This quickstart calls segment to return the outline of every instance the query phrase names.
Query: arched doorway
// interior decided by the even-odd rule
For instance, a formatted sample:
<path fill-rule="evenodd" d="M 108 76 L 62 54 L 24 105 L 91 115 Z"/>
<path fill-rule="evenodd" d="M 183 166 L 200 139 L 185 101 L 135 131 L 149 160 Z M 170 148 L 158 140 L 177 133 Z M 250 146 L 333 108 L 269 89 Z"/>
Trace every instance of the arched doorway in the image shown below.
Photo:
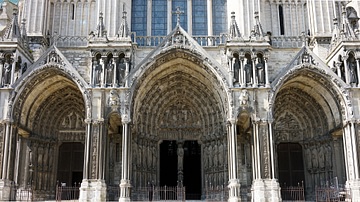
<path fill-rule="evenodd" d="M 344 175 L 345 171 L 344 162 L 344 157 L 340 155 L 336 155 L 337 152 L 343 152 L 343 145 L 342 141 L 339 137 L 342 125 L 341 108 L 337 92 L 336 87 L 314 67 L 312 70 L 305 68 L 297 71 L 287 78 L 279 90 L 276 96 L 274 108 L 274 140 L 277 147 L 276 151 L 277 161 L 277 175 L 283 192 L 287 187 L 302 186 L 303 181 L 305 196 L 305 200 L 315 200 L 315 188 L 323 186 L 333 183 L 336 179 L 337 183 L 344 184 L 346 179 Z"/>
<path fill-rule="evenodd" d="M 158 187 L 167 184 L 188 186 L 186 197 L 198 199 L 206 196 L 206 188 L 210 185 L 214 187 L 225 187 L 228 181 L 227 161 L 226 116 L 226 101 L 227 97 L 223 88 L 210 68 L 204 65 L 199 58 L 186 50 L 171 50 L 158 58 L 159 64 L 151 66 L 139 78 L 140 83 L 135 86 L 133 104 L 133 155 L 133 187 L 144 187 L 151 183 Z M 172 165 L 171 182 L 164 183 L 161 170 L 164 160 Z M 166 151 L 170 144 L 176 144 L 176 150 L 166 159 Z M 183 161 L 183 166 L 180 170 L 184 176 L 179 176 L 179 161 Z M 183 157 L 179 160 L 178 149 L 183 151 Z M 195 178 L 189 170 L 193 170 L 197 173 Z"/>
<path fill-rule="evenodd" d="M 20 155 L 17 170 L 13 170 L 14 174 L 18 176 L 17 181 L 19 185 L 19 190 L 23 189 L 32 188 L 32 198 L 35 200 L 49 200 L 55 198 L 55 188 L 59 182 L 64 182 L 68 186 L 78 186 L 82 179 L 83 157 L 84 151 L 85 125 L 84 121 L 85 113 L 85 106 L 83 96 L 78 86 L 69 75 L 59 70 L 56 65 L 52 65 L 34 70 L 30 73 L 24 75 L 27 82 L 17 86 L 18 94 L 15 99 L 14 103 L 13 116 L 20 135 L 21 143 L 18 149 Z"/>

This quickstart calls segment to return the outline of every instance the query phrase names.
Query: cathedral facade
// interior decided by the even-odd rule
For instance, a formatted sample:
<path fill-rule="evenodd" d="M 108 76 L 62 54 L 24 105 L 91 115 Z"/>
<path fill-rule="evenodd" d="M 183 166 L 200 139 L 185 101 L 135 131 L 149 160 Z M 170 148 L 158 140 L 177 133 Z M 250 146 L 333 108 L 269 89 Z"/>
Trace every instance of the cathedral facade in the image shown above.
<path fill-rule="evenodd" d="M 75 187 L 80 193 L 73 198 L 82 201 L 128 201 L 156 199 L 156 190 L 168 187 L 184 190 L 184 197 L 177 200 L 248 201 L 317 200 L 321 190 L 331 190 L 344 200 L 360 201 L 359 147 L 360 143 L 360 37 L 359 22 L 360 2 L 352 0 L 93 0 L 2 0 L 0 13 L 0 200 L 20 200 L 24 192 L 34 201 L 58 200 L 58 187 Z M 289 192 L 300 193 L 292 199 Z"/>

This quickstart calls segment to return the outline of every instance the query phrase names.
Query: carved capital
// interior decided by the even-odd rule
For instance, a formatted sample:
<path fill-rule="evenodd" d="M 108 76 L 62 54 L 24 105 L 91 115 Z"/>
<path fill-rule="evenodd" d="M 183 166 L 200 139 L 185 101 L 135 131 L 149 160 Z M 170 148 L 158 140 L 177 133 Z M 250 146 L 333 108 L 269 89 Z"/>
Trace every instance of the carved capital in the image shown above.
<path fill-rule="evenodd" d="M 104 122 L 104 118 L 100 118 L 95 120 L 92 122 L 96 125 L 105 123 Z"/>
<path fill-rule="evenodd" d="M 83 121 L 87 124 L 91 124 L 92 123 L 92 119 L 88 118 L 87 118 Z"/>

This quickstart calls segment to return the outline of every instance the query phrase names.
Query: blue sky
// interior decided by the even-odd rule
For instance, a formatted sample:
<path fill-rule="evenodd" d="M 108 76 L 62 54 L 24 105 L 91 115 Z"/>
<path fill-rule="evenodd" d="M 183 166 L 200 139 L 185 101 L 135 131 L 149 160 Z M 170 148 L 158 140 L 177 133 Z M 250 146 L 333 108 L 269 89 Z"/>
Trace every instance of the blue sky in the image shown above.
<path fill-rule="evenodd" d="M 8 0 L 11 2 L 15 4 L 17 4 L 19 0 Z M 4 0 L 0 0 L 0 3 L 3 3 Z"/>

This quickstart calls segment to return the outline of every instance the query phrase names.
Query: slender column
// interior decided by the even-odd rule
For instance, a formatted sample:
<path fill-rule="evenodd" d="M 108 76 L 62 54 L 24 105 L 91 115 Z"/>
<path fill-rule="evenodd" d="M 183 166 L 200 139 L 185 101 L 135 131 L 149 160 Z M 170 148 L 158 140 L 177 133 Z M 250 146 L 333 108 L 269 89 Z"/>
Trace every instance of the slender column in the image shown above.
<path fill-rule="evenodd" d="M 229 176 L 229 186 L 228 184 L 229 190 L 229 201 L 241 201 L 240 196 L 240 184 L 239 180 L 237 176 L 237 158 L 236 151 L 237 153 L 236 127 L 236 120 L 234 119 L 229 120 L 230 124 L 230 132 L 228 135 L 228 139 L 229 143 L 228 147 L 229 153 L 229 171 L 230 169 Z"/>
<path fill-rule="evenodd" d="M 10 179 L 10 172 L 8 172 L 12 170 L 10 166 L 11 162 L 11 159 L 15 158 L 13 157 L 12 148 L 13 142 L 12 144 L 13 136 L 12 138 L 13 131 L 13 127 L 14 127 L 11 123 L 10 128 L 9 134 L 8 149 L 8 155 L 7 159 L 8 157 L 7 166 L 7 174 L 6 179 Z"/>
<path fill-rule="evenodd" d="M 234 79 L 234 70 L 233 65 L 234 67 L 234 62 L 235 58 L 233 57 L 229 57 L 229 64 L 230 62 L 229 67 L 229 72 L 230 86 L 233 87 Z"/>
<path fill-rule="evenodd" d="M 241 74 L 240 72 L 241 80 L 241 85 L 239 86 L 244 87 L 246 86 L 246 76 L 244 66 L 245 68 L 245 61 L 244 56 L 239 56 L 239 58 L 241 62 L 240 61 L 240 65 L 241 71 L 240 69 Z"/>
<path fill-rule="evenodd" d="M 129 131 L 129 126 L 130 120 L 128 119 L 124 119 L 123 122 L 122 144 L 122 176 L 120 184 L 120 195 L 119 202 L 130 201 L 130 189 L 131 187 L 129 175 L 130 157 L 130 148 L 131 140 L 130 142 L 131 137 Z"/>
<path fill-rule="evenodd" d="M 228 150 L 228 167 L 229 177 L 231 180 L 232 172 L 233 172 L 231 163 L 232 163 L 231 159 L 235 158 L 232 155 L 231 149 L 230 148 L 231 142 L 229 136 L 231 135 L 228 135 L 227 142 L 228 148 L 227 152 Z M 230 122 L 227 122 L 227 134 L 231 134 L 231 129 L 232 131 L 231 127 L 232 127 Z"/>
<path fill-rule="evenodd" d="M 258 85 L 258 83 L 256 77 L 256 72 L 255 63 L 256 57 L 255 57 L 253 58 L 252 59 L 252 77 L 253 87 L 257 87 Z"/>
<path fill-rule="evenodd" d="M 151 25 L 152 27 L 152 0 L 147 0 L 147 33 L 146 31 L 147 35 L 147 36 L 151 36 L 152 29 Z M 168 13 L 172 13 L 170 12 L 168 11 Z"/>
<path fill-rule="evenodd" d="M 93 64 L 96 64 L 94 60 L 96 58 L 93 58 L 91 68 L 90 75 L 91 83 L 90 81 L 91 85 L 91 86 L 95 87 L 95 77 L 94 79 L 95 71 L 95 65 Z"/>
<path fill-rule="evenodd" d="M 349 76 L 348 67 L 347 60 L 348 56 L 345 56 L 344 58 L 344 62 L 345 76 L 345 81 L 348 85 L 349 83 Z"/>
<path fill-rule="evenodd" d="M 104 119 L 101 118 L 101 119 L 96 120 L 95 123 L 97 123 L 99 132 L 98 134 L 97 149 L 98 162 L 97 163 L 98 171 L 97 175 L 97 179 L 104 179 L 104 159 L 104 143 L 105 145 L 104 136 Z"/>
<path fill-rule="evenodd" d="M 208 13 L 207 14 L 208 30 L 208 36 L 212 36 L 213 34 L 213 29 L 212 25 L 213 27 L 212 18 L 212 0 L 207 0 L 207 9 Z"/>
<path fill-rule="evenodd" d="M 275 167 L 274 150 L 273 133 L 272 129 L 273 121 L 274 120 L 269 120 L 268 123 L 269 136 L 270 140 L 269 142 L 270 146 L 270 150 L 271 170 L 271 179 L 275 179 Z"/>
<path fill-rule="evenodd" d="M 192 0 L 187 0 L 187 18 L 188 32 L 191 36 L 192 34 L 192 14 L 191 16 L 192 12 Z"/>
<path fill-rule="evenodd" d="M 351 141 L 352 153 L 353 153 L 354 163 L 354 167 L 355 173 L 354 171 L 355 179 L 359 179 L 359 175 L 358 158 L 357 147 L 357 143 L 355 135 L 355 131 L 354 122 L 350 122 Z"/>
<path fill-rule="evenodd" d="M 3 75 L 4 61 L 4 57 L 2 56 L 0 56 L 0 88 L 3 87 Z"/>
<path fill-rule="evenodd" d="M 125 63 L 126 67 L 125 72 L 125 87 L 128 87 L 128 75 L 130 70 L 129 67 L 129 58 L 124 58 Z"/>
<path fill-rule="evenodd" d="M 255 125 L 255 129 L 254 133 L 256 141 L 255 144 L 256 153 L 255 160 L 257 163 L 258 161 L 256 169 L 257 175 L 257 179 L 261 179 L 261 164 L 260 147 L 259 130 L 259 122 L 255 122 L 254 125 Z"/>
<path fill-rule="evenodd" d="M 337 74 L 339 77 L 340 79 L 342 75 L 341 76 L 341 72 L 340 65 L 341 67 L 341 62 L 336 62 L 335 65 L 337 69 Z"/>
<path fill-rule="evenodd" d="M 168 22 L 167 27 L 167 33 L 170 33 L 171 32 L 173 28 L 172 27 L 172 10 L 173 12 L 172 7 L 172 0 L 167 0 L 167 24 Z"/>
<path fill-rule="evenodd" d="M 15 57 L 16 59 L 16 55 L 12 57 L 11 62 L 12 62 L 11 65 L 11 74 L 9 86 L 13 84 L 14 82 L 15 67 L 16 63 L 14 59 Z"/>
<path fill-rule="evenodd" d="M 244 80 L 244 57 L 239 56 L 240 69 L 239 70 L 239 86 L 243 87 L 245 83 Z"/>
<path fill-rule="evenodd" d="M 357 83 L 358 81 L 357 86 L 360 87 L 360 80 L 359 82 L 360 76 L 360 65 L 359 58 L 356 59 L 357 69 Z"/>
<path fill-rule="evenodd" d="M 116 78 L 117 74 L 118 66 L 117 68 L 118 64 L 118 55 L 116 55 L 118 54 L 114 55 L 113 60 L 113 82 L 112 87 L 118 87 L 118 82 Z"/>
<path fill-rule="evenodd" d="M 259 178 L 258 175 L 257 169 L 259 161 L 258 162 L 257 155 L 257 147 L 256 130 L 256 124 L 254 121 L 252 125 L 253 127 L 253 149 L 252 147 L 253 156 L 252 154 L 253 160 L 253 167 L 254 179 L 258 179 Z"/>
<path fill-rule="evenodd" d="M 1 179 L 5 180 L 6 179 L 7 179 L 8 166 L 9 158 L 9 149 L 10 145 L 9 144 L 11 136 L 10 132 L 11 130 L 11 122 L 9 121 L 8 120 L 5 124 L 6 131 L 5 131 L 4 148 L 3 158 L 2 173 Z"/>
<path fill-rule="evenodd" d="M 92 120 L 90 118 L 86 118 L 88 119 L 85 119 L 86 127 L 86 136 L 85 143 L 84 160 L 83 177 L 83 179 L 88 179 L 90 178 L 89 174 L 90 164 L 89 165 L 90 161 L 91 137 Z"/>
<path fill-rule="evenodd" d="M 101 85 L 99 86 L 104 87 L 105 87 L 105 64 L 103 56 L 101 59 L 100 57 L 100 64 L 102 68 L 101 77 L 101 82 L 100 80 Z"/>
<path fill-rule="evenodd" d="M 265 68 L 265 87 L 270 87 L 268 70 L 268 58 L 264 58 Z"/>

